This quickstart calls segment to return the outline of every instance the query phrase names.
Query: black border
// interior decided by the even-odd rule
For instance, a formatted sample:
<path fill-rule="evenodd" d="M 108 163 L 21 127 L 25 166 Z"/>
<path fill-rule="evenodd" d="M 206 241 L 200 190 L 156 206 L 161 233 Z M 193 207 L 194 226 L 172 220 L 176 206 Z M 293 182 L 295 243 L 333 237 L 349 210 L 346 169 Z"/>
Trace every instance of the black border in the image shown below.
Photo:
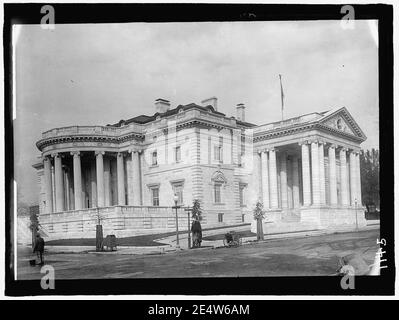
<path fill-rule="evenodd" d="M 11 29 L 13 24 L 38 24 L 41 18 L 40 9 L 46 3 L 38 4 L 4 4 L 4 60 L 5 106 L 4 110 L 5 130 L 5 202 L 6 222 L 5 226 L 6 242 L 6 295 L 14 296 L 27 295 L 63 295 L 136 294 L 241 295 L 393 295 L 395 275 L 394 254 L 394 229 L 393 132 L 393 5 L 376 4 L 364 5 L 353 5 L 356 19 L 379 19 L 379 102 L 381 171 L 380 176 L 382 218 L 381 223 L 381 237 L 387 240 L 384 257 L 388 260 L 389 269 L 382 269 L 381 277 L 357 277 L 355 290 L 341 290 L 338 277 L 284 277 L 246 278 L 138 279 L 96 280 L 57 280 L 55 290 L 42 290 L 38 281 L 13 281 L 12 239 L 13 195 L 12 186 L 14 157 L 13 152 L 12 99 Z M 55 23 L 168 22 L 207 21 L 252 21 L 275 20 L 334 20 L 342 18 L 341 5 L 237 4 L 65 4 L 50 3 L 55 9 Z"/>

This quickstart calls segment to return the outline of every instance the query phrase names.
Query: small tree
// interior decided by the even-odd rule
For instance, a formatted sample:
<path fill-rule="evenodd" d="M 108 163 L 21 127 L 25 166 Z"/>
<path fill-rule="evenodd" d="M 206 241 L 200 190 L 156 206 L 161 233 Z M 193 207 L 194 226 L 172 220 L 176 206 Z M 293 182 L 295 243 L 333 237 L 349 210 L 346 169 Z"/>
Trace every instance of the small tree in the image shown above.
<path fill-rule="evenodd" d="M 256 205 L 253 211 L 254 219 L 256 220 L 257 224 L 257 240 L 264 240 L 264 238 L 262 220 L 265 219 L 265 212 L 263 209 L 263 204 L 259 201 L 257 201 Z"/>
<path fill-rule="evenodd" d="M 192 218 L 194 219 L 198 219 L 200 222 L 202 219 L 202 211 L 200 205 L 200 203 L 198 199 L 195 199 L 193 202 L 192 214 Z"/>
<path fill-rule="evenodd" d="M 30 209 L 29 212 L 30 219 L 30 223 L 29 227 L 31 231 L 32 235 L 32 248 L 34 247 L 36 239 L 36 236 L 40 228 L 37 211 L 33 209 Z"/>

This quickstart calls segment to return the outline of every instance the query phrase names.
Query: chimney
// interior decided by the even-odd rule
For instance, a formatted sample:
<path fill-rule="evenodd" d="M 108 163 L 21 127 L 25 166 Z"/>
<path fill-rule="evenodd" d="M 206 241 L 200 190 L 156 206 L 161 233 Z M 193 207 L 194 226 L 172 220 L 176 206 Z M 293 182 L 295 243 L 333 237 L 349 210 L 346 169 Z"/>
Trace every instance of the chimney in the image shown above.
<path fill-rule="evenodd" d="M 202 101 L 201 102 L 204 107 L 210 105 L 215 109 L 216 112 L 217 110 L 217 97 L 213 97 L 206 99 Z"/>
<path fill-rule="evenodd" d="M 155 105 L 157 114 L 158 113 L 164 113 L 169 110 L 170 104 L 170 102 L 169 101 L 164 99 L 159 98 L 155 100 Z"/>
<path fill-rule="evenodd" d="M 236 110 L 236 118 L 241 121 L 245 122 L 245 105 L 242 103 L 238 104 L 237 103 Z"/>

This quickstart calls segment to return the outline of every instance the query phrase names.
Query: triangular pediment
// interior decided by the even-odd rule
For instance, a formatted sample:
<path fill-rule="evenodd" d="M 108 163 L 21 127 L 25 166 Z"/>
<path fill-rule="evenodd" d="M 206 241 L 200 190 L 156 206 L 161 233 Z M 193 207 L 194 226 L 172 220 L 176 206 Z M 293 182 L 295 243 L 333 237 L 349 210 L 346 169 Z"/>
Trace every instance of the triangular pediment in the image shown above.
<path fill-rule="evenodd" d="M 227 183 L 227 180 L 223 173 L 220 171 L 216 171 L 212 176 L 211 180 L 214 182 L 219 183 Z"/>
<path fill-rule="evenodd" d="M 359 138 L 364 141 L 367 138 L 359 126 L 355 121 L 346 108 L 342 106 L 342 108 L 330 111 L 326 113 L 323 117 L 318 120 L 320 124 L 329 128 L 338 133 L 342 133 L 348 135 L 352 135 Z"/>

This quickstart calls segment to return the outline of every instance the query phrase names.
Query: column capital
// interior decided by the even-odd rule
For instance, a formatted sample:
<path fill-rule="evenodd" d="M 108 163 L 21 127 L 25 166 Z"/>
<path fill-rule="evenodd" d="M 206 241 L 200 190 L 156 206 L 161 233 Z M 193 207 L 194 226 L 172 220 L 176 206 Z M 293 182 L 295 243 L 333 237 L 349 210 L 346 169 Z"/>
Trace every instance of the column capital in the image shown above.
<path fill-rule="evenodd" d="M 122 159 L 125 155 L 125 152 L 117 152 L 117 157 L 122 157 Z"/>
<path fill-rule="evenodd" d="M 350 150 L 348 148 L 343 146 L 339 146 L 338 148 L 340 149 L 340 152 L 346 152 Z"/>
<path fill-rule="evenodd" d="M 321 139 L 318 140 L 319 144 L 323 145 L 327 145 L 327 142 L 325 140 Z"/>
<path fill-rule="evenodd" d="M 339 148 L 338 147 L 338 145 L 333 143 L 330 143 L 328 146 L 328 148 L 335 149 Z"/>
<path fill-rule="evenodd" d="M 106 154 L 105 153 L 104 151 L 95 151 L 95 155 L 97 156 L 101 154 L 102 155 Z"/>
<path fill-rule="evenodd" d="M 310 141 L 312 145 L 313 144 L 319 144 L 320 142 L 320 140 L 315 138 Z"/>
<path fill-rule="evenodd" d="M 133 153 L 131 154 L 135 153 L 139 154 L 143 152 L 143 150 L 141 149 L 130 149 L 129 148 L 128 153 Z"/>
<path fill-rule="evenodd" d="M 52 152 L 51 157 L 56 158 L 61 158 L 62 156 L 62 154 L 58 153 L 53 153 Z"/>
<path fill-rule="evenodd" d="M 46 162 L 44 161 L 50 161 L 51 160 L 49 156 L 43 156 L 41 157 L 42 161 Z"/>
<path fill-rule="evenodd" d="M 352 148 L 354 149 L 349 149 L 350 153 L 356 155 L 358 155 L 360 152 L 360 150 L 356 149 Z"/>
<path fill-rule="evenodd" d="M 70 155 L 75 156 L 80 156 L 80 151 L 74 151 L 70 152 Z"/>
<path fill-rule="evenodd" d="M 304 140 L 300 140 L 298 143 L 298 145 L 302 146 L 303 145 L 308 145 L 312 142 L 311 141 L 307 139 L 302 139 Z"/>

